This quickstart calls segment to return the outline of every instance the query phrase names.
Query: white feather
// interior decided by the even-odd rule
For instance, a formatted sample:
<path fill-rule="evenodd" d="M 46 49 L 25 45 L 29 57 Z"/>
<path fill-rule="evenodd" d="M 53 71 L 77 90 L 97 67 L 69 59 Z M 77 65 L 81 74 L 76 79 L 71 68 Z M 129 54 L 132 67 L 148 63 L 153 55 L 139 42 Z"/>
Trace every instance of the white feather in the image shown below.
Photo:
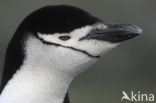
<path fill-rule="evenodd" d="M 77 52 L 74 51 L 70 49 L 61 47 L 57 47 L 52 45 L 51 46 L 43 44 L 42 42 L 34 37 L 29 37 L 29 38 L 26 45 L 26 57 L 24 63 L 13 77 L 8 83 L 4 89 L 0 97 L 0 103 L 62 103 L 63 101 L 69 85 L 73 78 L 79 74 L 83 71 L 91 64 L 96 60 L 92 60 L 92 58 L 87 56 L 87 55 Z"/>
<path fill-rule="evenodd" d="M 94 63 L 97 59 L 90 57 L 84 53 L 67 48 L 59 46 L 51 45 L 47 45 L 41 42 L 42 41 L 33 36 L 29 36 L 26 41 L 25 54 L 25 59 L 23 64 L 8 83 L 2 92 L 0 96 L 0 103 L 62 103 L 64 99 L 64 97 L 66 93 L 71 81 L 79 74 L 88 68 L 88 66 L 89 66 Z M 94 27 L 92 26 L 85 26 L 87 27 L 80 28 L 75 30 L 70 33 L 59 34 L 57 33 L 53 35 L 47 35 L 39 33 L 38 34 L 39 37 L 48 42 L 55 43 L 59 44 L 64 46 L 71 47 L 85 51 L 91 54 L 92 55 L 99 55 L 103 53 L 116 46 L 118 44 L 112 44 L 112 43 L 95 40 L 87 40 L 79 41 L 79 39 L 87 35 Z M 58 37 L 63 35 L 67 35 L 71 36 L 71 39 L 67 41 L 63 41 L 58 38 Z"/>

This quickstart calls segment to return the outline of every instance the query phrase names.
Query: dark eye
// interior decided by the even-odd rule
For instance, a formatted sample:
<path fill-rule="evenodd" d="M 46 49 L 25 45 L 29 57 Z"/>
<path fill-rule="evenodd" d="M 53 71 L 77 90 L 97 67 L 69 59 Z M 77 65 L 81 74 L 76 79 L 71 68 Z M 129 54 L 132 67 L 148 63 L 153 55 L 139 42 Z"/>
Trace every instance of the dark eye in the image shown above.
<path fill-rule="evenodd" d="M 72 37 L 68 36 L 61 36 L 58 38 L 64 41 L 68 40 Z"/>

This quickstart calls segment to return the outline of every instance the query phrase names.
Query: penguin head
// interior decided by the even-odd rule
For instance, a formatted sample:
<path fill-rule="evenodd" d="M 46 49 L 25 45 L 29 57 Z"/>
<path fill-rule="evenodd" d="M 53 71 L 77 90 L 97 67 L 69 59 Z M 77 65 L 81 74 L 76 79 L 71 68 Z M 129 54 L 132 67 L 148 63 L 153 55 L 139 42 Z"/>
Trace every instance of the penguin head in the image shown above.
<path fill-rule="evenodd" d="M 134 25 L 129 24 L 109 23 L 105 23 L 100 19 L 93 16 L 87 12 L 78 8 L 70 6 L 62 5 L 57 6 L 48 6 L 40 9 L 34 12 L 27 17 L 25 19 L 21 24 L 14 36 L 17 37 L 21 40 L 25 41 L 24 45 L 24 49 L 27 60 L 35 61 L 36 63 L 41 64 L 48 65 L 54 63 L 59 66 L 59 70 L 61 68 L 60 66 L 64 67 L 67 71 L 70 65 L 73 69 L 74 68 L 84 64 L 86 65 L 100 57 L 103 54 L 109 50 L 115 47 L 119 44 L 124 41 L 132 38 L 136 36 L 141 33 L 141 29 Z M 78 68 L 73 70 L 78 72 Z M 20 39 L 22 38 L 28 38 L 26 39 Z M 68 71 L 73 71 L 71 69 Z"/>

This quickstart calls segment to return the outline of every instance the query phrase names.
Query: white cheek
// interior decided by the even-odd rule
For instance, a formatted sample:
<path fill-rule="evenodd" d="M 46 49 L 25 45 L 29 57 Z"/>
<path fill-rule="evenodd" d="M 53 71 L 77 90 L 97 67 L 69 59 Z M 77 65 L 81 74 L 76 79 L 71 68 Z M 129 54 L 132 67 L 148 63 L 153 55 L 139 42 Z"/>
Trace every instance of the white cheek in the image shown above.
<path fill-rule="evenodd" d="M 73 50 L 72 49 L 59 46 L 50 45 L 46 45 L 44 44 L 39 40 L 33 37 L 30 37 L 28 41 L 29 41 L 27 45 L 28 45 L 26 55 L 28 55 L 28 57 L 26 59 L 29 64 L 33 67 L 39 66 L 43 68 L 50 68 L 49 70 L 57 70 L 65 73 L 69 73 L 70 75 L 75 76 L 77 75 L 86 69 L 85 67 L 90 65 L 94 63 L 96 59 L 94 59 L 85 54 L 84 54 L 81 52 Z M 69 66 L 70 64 L 70 68 Z"/>
<path fill-rule="evenodd" d="M 85 50 L 89 53 L 93 55 L 98 55 L 103 54 L 110 50 L 114 48 L 119 44 L 115 43 L 111 43 L 106 41 L 90 40 L 82 40 L 84 41 L 79 41 L 79 43 L 78 43 L 73 47 L 76 47 L 80 49 Z"/>

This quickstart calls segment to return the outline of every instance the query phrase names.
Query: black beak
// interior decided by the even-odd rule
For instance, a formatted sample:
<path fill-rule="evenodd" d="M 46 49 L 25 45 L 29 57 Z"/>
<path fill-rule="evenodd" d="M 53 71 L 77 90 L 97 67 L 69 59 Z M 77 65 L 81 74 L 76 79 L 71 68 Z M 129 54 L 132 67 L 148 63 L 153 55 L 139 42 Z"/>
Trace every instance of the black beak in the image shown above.
<path fill-rule="evenodd" d="M 137 36 L 142 33 L 142 29 L 141 29 L 138 27 L 134 25 L 128 24 L 123 24 L 112 23 L 108 24 L 104 24 L 106 25 L 106 28 L 101 28 L 103 27 L 99 28 L 93 29 L 88 35 L 80 39 L 80 40 L 89 39 L 94 39 L 104 41 L 108 41 L 114 43 L 118 43 L 132 38 Z"/>

